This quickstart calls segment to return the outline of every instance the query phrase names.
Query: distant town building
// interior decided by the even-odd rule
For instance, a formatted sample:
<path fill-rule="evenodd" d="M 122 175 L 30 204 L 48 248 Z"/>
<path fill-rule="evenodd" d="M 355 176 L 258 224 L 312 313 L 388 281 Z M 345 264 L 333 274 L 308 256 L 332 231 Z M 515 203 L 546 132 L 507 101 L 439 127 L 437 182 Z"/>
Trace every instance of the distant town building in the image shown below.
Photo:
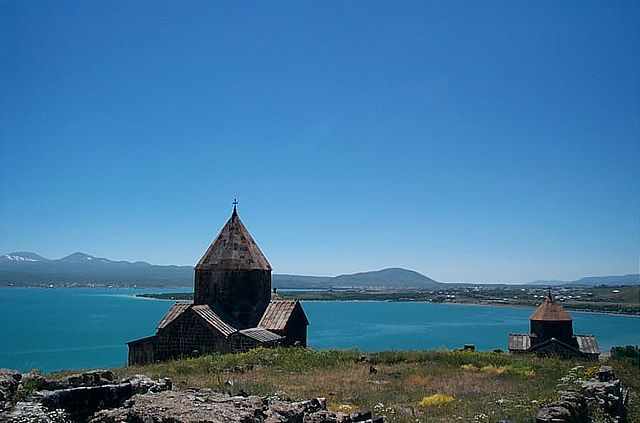
<path fill-rule="evenodd" d="M 176 302 L 159 323 L 155 335 L 129 342 L 129 364 L 141 364 L 200 354 L 215 353 L 241 352 L 260 346 L 267 347 L 297 345 L 306 346 L 308 320 L 299 301 L 281 299 L 271 288 L 271 266 L 240 219 L 235 202 L 231 217 L 195 267 L 194 302 Z"/>
<path fill-rule="evenodd" d="M 534 353 L 542 355 L 558 355 L 564 357 L 581 357 L 597 359 L 600 355 L 600 351 L 594 335 L 573 335 L 573 320 L 560 304 L 554 302 L 550 288 L 546 299 L 536 310 L 530 319 L 530 334 L 509 334 L 508 350 L 513 353 Z"/>

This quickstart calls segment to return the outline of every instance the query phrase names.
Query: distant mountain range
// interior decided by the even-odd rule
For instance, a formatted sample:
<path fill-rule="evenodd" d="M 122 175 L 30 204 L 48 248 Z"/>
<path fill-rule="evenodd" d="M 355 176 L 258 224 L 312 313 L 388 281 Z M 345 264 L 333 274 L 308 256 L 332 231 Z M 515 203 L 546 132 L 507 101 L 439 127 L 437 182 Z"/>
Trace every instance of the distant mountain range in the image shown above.
<path fill-rule="evenodd" d="M 585 277 L 572 281 L 550 280 L 540 280 L 528 282 L 527 285 L 534 285 L 543 286 L 548 285 L 552 286 L 565 285 L 597 286 L 602 285 L 640 285 L 640 274 L 626 274 L 628 275 L 608 276 L 595 276 Z"/>
<path fill-rule="evenodd" d="M 78 252 L 60 259 L 48 259 L 37 254 L 29 252 L 16 252 L 0 256 L 0 286 L 12 284 L 19 286 L 36 286 L 46 284 L 58 285 L 63 284 L 135 285 L 143 287 L 170 286 L 190 286 L 193 282 L 193 269 L 189 266 L 166 266 L 154 265 L 144 262 L 115 261 Z"/>
<path fill-rule="evenodd" d="M 193 287 L 193 266 L 155 265 L 140 261 L 133 262 L 112 260 L 78 252 L 60 259 L 49 259 L 31 252 L 15 252 L 0 256 L 0 286 L 45 286 L 51 284 L 56 286 L 93 285 L 135 286 L 140 287 Z M 273 274 L 272 278 L 273 286 L 279 288 L 336 288 L 343 287 L 366 288 L 403 288 L 436 289 L 454 285 L 465 286 L 473 284 L 449 284 L 436 281 L 418 272 L 400 268 L 388 268 L 380 270 L 341 275 L 332 277 Z M 587 277 L 575 281 L 541 280 L 529 282 L 528 285 L 585 285 L 589 286 L 604 285 L 640 285 L 640 278 L 637 273 L 632 275 Z"/>
<path fill-rule="evenodd" d="M 82 285 L 105 285 L 149 287 L 193 287 L 193 266 L 155 265 L 144 262 L 115 261 L 78 252 L 60 259 L 49 259 L 31 252 L 15 252 L 0 256 L 0 286 Z M 383 270 L 328 277 L 289 275 L 274 274 L 272 278 L 274 287 L 283 288 L 384 287 L 395 288 L 418 288 L 429 289 L 445 285 L 414 271 L 398 268 L 383 269 Z"/>

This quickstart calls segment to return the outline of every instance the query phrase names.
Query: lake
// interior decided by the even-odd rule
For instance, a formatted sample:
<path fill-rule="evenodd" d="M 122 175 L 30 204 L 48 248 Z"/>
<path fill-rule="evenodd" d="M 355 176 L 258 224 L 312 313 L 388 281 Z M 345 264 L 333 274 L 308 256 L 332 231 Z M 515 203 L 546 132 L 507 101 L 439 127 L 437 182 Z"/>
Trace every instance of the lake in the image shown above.
<path fill-rule="evenodd" d="M 184 292 L 184 290 L 84 289 L 2 288 L 0 292 L 0 368 L 12 368 L 24 371 L 35 368 L 46 372 L 63 369 L 98 368 L 118 367 L 126 364 L 127 350 L 125 342 L 154 334 L 156 324 L 174 302 L 170 301 L 136 298 L 133 294 L 147 292 Z M 358 348 L 363 351 L 450 348 L 460 348 L 466 343 L 473 343 L 479 350 L 505 349 L 509 332 L 528 332 L 532 308 L 516 307 L 499 307 L 409 302 L 302 302 L 309 319 L 308 342 L 312 348 Z M 575 333 L 594 333 L 603 352 L 615 345 L 640 345 L 640 317 L 572 312 Z"/>

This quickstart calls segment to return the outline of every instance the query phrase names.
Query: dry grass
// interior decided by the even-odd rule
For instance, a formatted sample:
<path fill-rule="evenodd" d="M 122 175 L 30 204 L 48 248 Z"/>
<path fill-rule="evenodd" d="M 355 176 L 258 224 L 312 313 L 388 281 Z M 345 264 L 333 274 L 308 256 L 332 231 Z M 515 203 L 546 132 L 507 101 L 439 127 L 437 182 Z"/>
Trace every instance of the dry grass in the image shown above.
<path fill-rule="evenodd" d="M 540 404 L 556 398 L 558 380 L 567 374 L 571 368 L 581 364 L 586 370 L 594 366 L 593 362 L 489 353 L 433 351 L 384 352 L 366 355 L 364 362 L 357 351 L 319 351 L 297 348 L 290 349 L 257 350 L 242 354 L 211 356 L 139 367 L 130 367 L 116 370 L 122 376 L 137 373 L 144 373 L 154 377 L 172 376 L 177 389 L 189 387 L 205 387 L 232 393 L 242 390 L 250 394 L 296 399 L 326 396 L 330 409 L 337 411 L 352 411 L 359 408 L 372 409 L 377 413 L 385 415 L 388 422 L 445 421 L 495 421 L 508 418 L 514 422 L 531 422 Z M 419 406 L 421 400 L 434 395 L 453 396 L 453 401 L 434 406 Z M 614 366 L 621 376 L 638 379 L 637 370 L 627 368 L 625 364 L 613 362 Z M 228 371 L 236 366 L 240 369 L 253 368 L 245 371 Z M 370 366 L 375 366 L 377 373 L 370 372 Z M 632 382 L 623 380 L 627 387 Z"/>

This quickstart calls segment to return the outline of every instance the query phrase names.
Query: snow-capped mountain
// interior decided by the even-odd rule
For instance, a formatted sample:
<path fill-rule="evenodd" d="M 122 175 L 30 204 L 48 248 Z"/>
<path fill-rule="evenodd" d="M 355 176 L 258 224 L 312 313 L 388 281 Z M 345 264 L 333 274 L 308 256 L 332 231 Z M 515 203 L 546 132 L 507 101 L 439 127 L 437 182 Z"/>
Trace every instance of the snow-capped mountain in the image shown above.
<path fill-rule="evenodd" d="M 48 259 L 37 254 L 28 252 L 12 252 L 0 256 L 0 285 L 12 284 L 21 285 L 37 285 L 43 282 L 58 284 L 63 283 L 99 283 L 122 284 L 144 286 L 191 286 L 193 278 L 193 268 L 189 266 L 170 266 L 153 265 L 140 261 L 133 262 L 125 261 L 116 261 L 79 252 L 74 253 L 59 259 Z"/>
<path fill-rule="evenodd" d="M 37 254 L 29 252 L 13 252 L 0 256 L 0 263 L 6 262 L 9 263 L 17 263 L 40 262 L 50 261 L 49 260 Z"/>

